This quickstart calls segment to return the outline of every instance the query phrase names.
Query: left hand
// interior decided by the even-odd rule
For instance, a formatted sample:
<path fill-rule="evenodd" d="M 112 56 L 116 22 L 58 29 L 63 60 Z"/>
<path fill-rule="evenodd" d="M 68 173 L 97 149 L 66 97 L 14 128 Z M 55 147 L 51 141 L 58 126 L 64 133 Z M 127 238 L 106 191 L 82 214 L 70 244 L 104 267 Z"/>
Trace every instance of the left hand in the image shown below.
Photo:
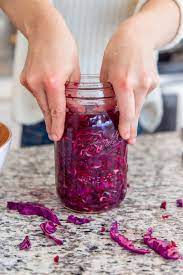
<path fill-rule="evenodd" d="M 121 24 L 109 42 L 105 51 L 101 71 L 101 81 L 107 81 L 112 84 L 117 98 L 120 115 L 119 124 L 119 131 L 122 137 L 131 144 L 134 144 L 136 140 L 139 115 L 147 94 L 157 87 L 159 80 L 154 53 L 154 45 L 150 35 L 146 36 L 143 28 L 139 27 L 138 21 L 132 17 Z"/>

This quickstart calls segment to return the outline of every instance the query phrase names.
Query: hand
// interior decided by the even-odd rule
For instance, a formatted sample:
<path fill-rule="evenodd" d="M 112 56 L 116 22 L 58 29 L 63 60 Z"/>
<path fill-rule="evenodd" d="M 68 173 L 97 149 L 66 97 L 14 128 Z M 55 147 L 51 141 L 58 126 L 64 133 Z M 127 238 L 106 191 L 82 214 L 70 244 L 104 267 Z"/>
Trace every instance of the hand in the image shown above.
<path fill-rule="evenodd" d="M 66 106 L 65 93 L 65 84 L 67 80 L 75 81 L 79 81 L 80 77 L 80 73 L 78 57 L 76 44 L 72 36 L 60 14 L 55 11 L 46 21 L 40 22 L 40 26 L 31 32 L 28 38 L 29 42 L 29 46 L 27 58 L 21 77 L 21 82 L 33 95 L 36 99 L 43 113 L 45 119 L 47 131 L 50 139 L 56 141 L 60 139 L 64 131 L 65 111 Z"/>
<path fill-rule="evenodd" d="M 120 115 L 119 126 L 120 135 L 131 144 L 135 144 L 137 133 L 137 128 L 140 112 L 146 97 L 149 92 L 153 90 L 157 86 L 159 81 L 156 64 L 154 56 L 154 45 L 149 36 L 146 36 L 143 32 L 143 28 L 141 29 L 135 19 L 131 18 L 120 25 L 118 29 L 109 42 L 105 51 L 101 71 L 101 81 L 108 81 L 112 83 L 117 98 Z"/>

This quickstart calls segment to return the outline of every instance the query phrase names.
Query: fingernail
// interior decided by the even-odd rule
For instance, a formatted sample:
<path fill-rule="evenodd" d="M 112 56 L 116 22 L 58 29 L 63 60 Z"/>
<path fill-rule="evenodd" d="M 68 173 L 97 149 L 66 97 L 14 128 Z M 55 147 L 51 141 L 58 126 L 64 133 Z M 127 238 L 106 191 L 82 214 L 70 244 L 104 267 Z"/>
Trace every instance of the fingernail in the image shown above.
<path fill-rule="evenodd" d="M 132 138 L 131 140 L 130 138 L 130 144 L 134 145 L 136 142 L 136 138 Z"/>
<path fill-rule="evenodd" d="M 52 140 L 52 138 L 51 134 L 48 134 L 49 139 Z"/>
<path fill-rule="evenodd" d="M 125 140 L 129 139 L 130 135 L 129 132 L 124 132 L 123 135 L 122 135 Z"/>
<path fill-rule="evenodd" d="M 51 136 L 51 140 L 56 141 L 58 141 L 58 136 L 56 134 L 52 134 Z"/>

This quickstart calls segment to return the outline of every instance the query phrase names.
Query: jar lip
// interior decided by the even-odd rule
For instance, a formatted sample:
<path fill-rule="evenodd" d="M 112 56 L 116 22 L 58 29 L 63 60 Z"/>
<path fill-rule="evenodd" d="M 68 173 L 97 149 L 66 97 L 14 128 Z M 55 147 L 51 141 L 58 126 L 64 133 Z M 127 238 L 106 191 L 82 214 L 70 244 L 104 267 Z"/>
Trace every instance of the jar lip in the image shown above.
<path fill-rule="evenodd" d="M 76 90 L 76 89 L 80 91 L 83 90 L 102 90 L 107 88 L 112 89 L 112 84 L 109 82 L 101 82 L 100 79 L 99 75 L 95 74 L 81 74 L 81 77 L 79 82 L 73 82 L 67 81 L 65 86 L 66 88 L 66 90 Z"/>

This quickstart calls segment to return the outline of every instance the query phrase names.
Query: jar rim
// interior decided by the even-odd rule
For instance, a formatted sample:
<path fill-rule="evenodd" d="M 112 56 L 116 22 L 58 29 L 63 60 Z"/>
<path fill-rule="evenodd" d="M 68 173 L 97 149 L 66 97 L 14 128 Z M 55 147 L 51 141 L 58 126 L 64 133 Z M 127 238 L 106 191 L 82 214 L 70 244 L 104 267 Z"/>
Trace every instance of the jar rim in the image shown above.
<path fill-rule="evenodd" d="M 80 81 L 76 82 L 68 81 L 66 83 L 66 90 L 70 89 L 85 90 L 93 90 L 104 89 L 108 88 L 112 89 L 112 84 L 109 82 L 101 82 L 100 79 L 99 75 L 95 74 L 81 74 L 81 76 Z"/>

